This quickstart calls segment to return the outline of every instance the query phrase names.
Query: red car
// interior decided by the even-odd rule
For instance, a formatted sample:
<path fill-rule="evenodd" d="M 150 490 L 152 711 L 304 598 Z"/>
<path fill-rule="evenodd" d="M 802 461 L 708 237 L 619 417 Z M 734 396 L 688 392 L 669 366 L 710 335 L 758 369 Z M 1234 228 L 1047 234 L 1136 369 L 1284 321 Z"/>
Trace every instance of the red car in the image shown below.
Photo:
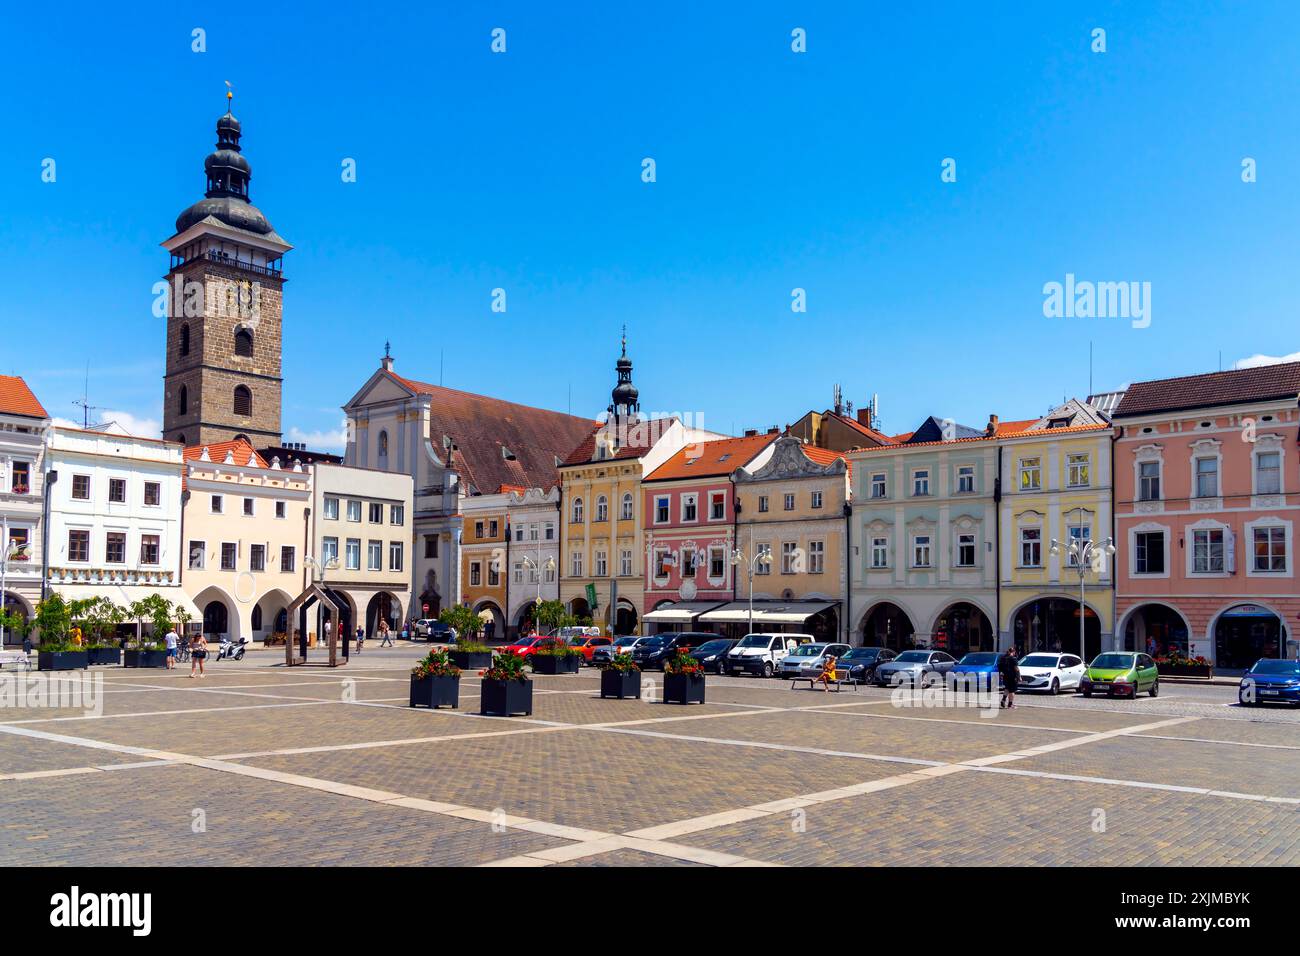
<path fill-rule="evenodd" d="M 525 657 L 529 656 L 535 651 L 536 646 L 544 639 L 536 636 L 519 637 L 515 641 L 500 648 L 499 653 L 505 654 L 509 653 Z"/>
<path fill-rule="evenodd" d="M 609 638 L 596 636 L 574 636 L 569 639 L 570 646 L 580 651 L 588 665 L 592 662 L 593 653 L 597 647 L 608 647 L 613 643 Z"/>

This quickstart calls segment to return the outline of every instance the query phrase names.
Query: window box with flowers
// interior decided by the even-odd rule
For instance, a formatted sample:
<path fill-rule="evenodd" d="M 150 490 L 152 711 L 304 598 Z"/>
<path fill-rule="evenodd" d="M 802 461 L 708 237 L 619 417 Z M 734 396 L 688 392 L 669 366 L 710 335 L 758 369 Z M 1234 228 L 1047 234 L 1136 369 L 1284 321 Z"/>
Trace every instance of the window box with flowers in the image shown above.
<path fill-rule="evenodd" d="M 560 639 L 549 639 L 541 642 L 528 658 L 534 673 L 544 675 L 578 674 L 582 656 L 582 652 Z"/>
<path fill-rule="evenodd" d="M 480 715 L 509 716 L 516 714 L 532 715 L 533 684 L 524 671 L 524 658 L 514 654 L 502 654 L 495 657 L 491 666 L 480 672 L 481 682 L 480 695 Z"/>
<path fill-rule="evenodd" d="M 461 669 L 450 661 L 447 650 L 434 650 L 421 659 L 411 671 L 409 707 L 425 706 L 434 709 L 445 706 L 457 709 L 459 701 L 459 685 Z"/>
<path fill-rule="evenodd" d="M 664 703 L 688 704 L 705 702 L 705 671 L 702 663 L 689 655 L 685 649 L 680 649 L 676 656 L 664 663 Z"/>
<path fill-rule="evenodd" d="M 1160 676 L 1208 678 L 1213 677 L 1213 669 L 1211 663 L 1203 656 L 1188 657 L 1175 647 L 1167 656 L 1158 656 L 1154 658 Z"/>
<path fill-rule="evenodd" d="M 613 654 L 608 663 L 602 666 L 600 695 L 602 699 L 609 697 L 641 699 L 641 680 L 640 667 L 634 661 L 630 653 Z"/>

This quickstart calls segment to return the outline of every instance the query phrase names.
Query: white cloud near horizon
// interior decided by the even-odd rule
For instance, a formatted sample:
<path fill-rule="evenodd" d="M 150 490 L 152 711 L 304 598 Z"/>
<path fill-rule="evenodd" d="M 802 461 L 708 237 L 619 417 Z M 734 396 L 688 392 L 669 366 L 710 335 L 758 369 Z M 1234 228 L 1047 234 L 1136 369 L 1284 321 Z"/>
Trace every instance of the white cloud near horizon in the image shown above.
<path fill-rule="evenodd" d="M 307 432 L 292 426 L 284 436 L 287 441 L 304 443 L 309 450 L 341 453 L 345 451 L 347 443 L 347 422 L 344 418 L 337 430 L 329 431 L 315 431 Z"/>
<path fill-rule="evenodd" d="M 97 411 L 96 421 L 91 423 L 92 429 L 139 438 L 161 438 L 161 425 L 157 419 L 146 417 L 139 417 L 129 412 L 105 409 Z M 54 425 L 65 427 L 82 428 L 83 423 L 58 416 L 51 419 Z"/>
<path fill-rule="evenodd" d="M 1234 365 L 1235 369 L 1255 368 L 1275 364 L 1287 363 L 1300 361 L 1300 351 L 1280 356 L 1272 356 L 1261 354 L 1256 354 L 1244 359 L 1240 359 Z"/>

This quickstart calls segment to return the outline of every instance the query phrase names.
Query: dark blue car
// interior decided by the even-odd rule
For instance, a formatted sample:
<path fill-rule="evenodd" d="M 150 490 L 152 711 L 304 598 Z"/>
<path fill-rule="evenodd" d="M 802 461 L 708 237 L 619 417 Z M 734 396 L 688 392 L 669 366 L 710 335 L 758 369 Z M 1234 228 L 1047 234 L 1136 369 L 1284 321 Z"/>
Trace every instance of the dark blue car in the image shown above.
<path fill-rule="evenodd" d="M 949 686 L 955 689 L 972 690 L 991 690 L 1000 686 L 1000 674 L 998 668 L 999 654 L 995 652 L 973 652 L 965 655 L 955 664 L 949 673 Z"/>
<path fill-rule="evenodd" d="M 1300 704 L 1300 661 L 1268 658 L 1259 660 L 1242 678 L 1239 687 L 1239 701 L 1243 706 L 1272 702 Z"/>

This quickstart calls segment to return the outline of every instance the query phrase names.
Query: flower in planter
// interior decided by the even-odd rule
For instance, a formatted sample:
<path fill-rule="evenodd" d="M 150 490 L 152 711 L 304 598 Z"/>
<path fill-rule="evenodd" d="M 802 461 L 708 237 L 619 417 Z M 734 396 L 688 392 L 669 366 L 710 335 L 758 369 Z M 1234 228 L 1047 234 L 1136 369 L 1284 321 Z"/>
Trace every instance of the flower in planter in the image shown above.
<path fill-rule="evenodd" d="M 529 679 L 524 670 L 525 659 L 515 654 L 503 654 L 495 657 L 491 666 L 479 672 L 479 676 L 485 680 L 527 682 Z"/>
<path fill-rule="evenodd" d="M 458 677 L 461 673 L 461 668 L 450 662 L 447 650 L 434 650 L 421 659 L 411 671 L 411 675 L 418 680 L 433 677 Z"/>
<path fill-rule="evenodd" d="M 638 672 L 642 669 L 634 660 L 630 653 L 618 653 L 612 655 L 610 659 L 605 663 L 601 665 L 601 669 L 629 673 Z"/>
<path fill-rule="evenodd" d="M 678 674 L 690 676 L 703 676 L 705 671 L 702 663 L 689 655 L 685 649 L 679 649 L 675 656 L 664 662 L 664 674 Z"/>
<path fill-rule="evenodd" d="M 555 638 L 547 638 L 538 643 L 533 653 L 539 656 L 567 657 L 580 655 L 581 651 L 561 639 Z"/>

